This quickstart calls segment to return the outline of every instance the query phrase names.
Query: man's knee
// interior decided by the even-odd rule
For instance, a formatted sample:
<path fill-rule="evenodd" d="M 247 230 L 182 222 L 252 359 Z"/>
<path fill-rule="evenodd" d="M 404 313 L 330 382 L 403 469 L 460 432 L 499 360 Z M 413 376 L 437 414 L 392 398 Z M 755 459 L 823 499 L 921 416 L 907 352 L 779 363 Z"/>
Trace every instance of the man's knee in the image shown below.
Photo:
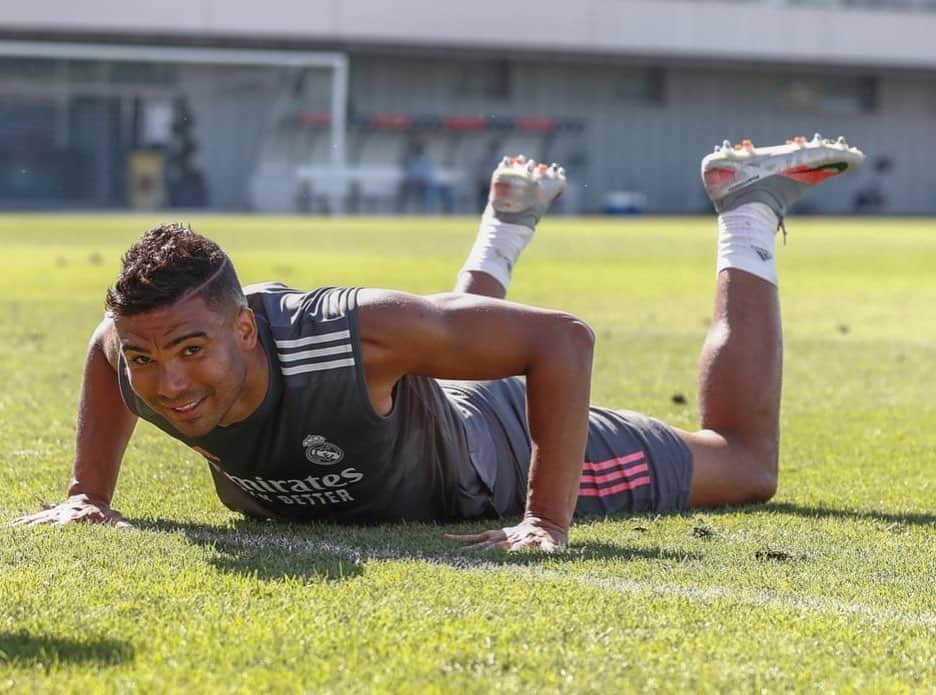
<path fill-rule="evenodd" d="M 750 447 L 751 451 L 749 455 L 749 469 L 751 475 L 747 476 L 745 495 L 749 503 L 764 503 L 773 498 L 777 491 L 778 483 L 778 447 L 774 441 L 766 444 Z"/>
<path fill-rule="evenodd" d="M 756 480 L 752 482 L 750 489 L 748 490 L 749 502 L 754 503 L 764 503 L 773 498 L 777 491 L 778 479 L 776 472 L 766 472 L 757 476 Z"/>
<path fill-rule="evenodd" d="M 711 507 L 727 505 L 762 503 L 771 499 L 777 491 L 778 469 L 778 446 L 776 438 L 742 438 L 709 430 L 686 435 L 685 440 L 693 454 L 694 470 L 689 502 L 691 507 Z"/>

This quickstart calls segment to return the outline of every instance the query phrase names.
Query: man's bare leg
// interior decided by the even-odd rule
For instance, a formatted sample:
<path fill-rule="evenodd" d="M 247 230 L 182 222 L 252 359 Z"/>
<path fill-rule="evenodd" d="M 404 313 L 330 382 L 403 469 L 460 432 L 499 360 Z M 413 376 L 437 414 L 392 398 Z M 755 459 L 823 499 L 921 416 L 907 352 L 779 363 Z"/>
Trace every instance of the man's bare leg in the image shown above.
<path fill-rule="evenodd" d="M 486 272 L 475 270 L 477 271 L 464 271 L 458 275 L 454 289 L 455 292 L 467 293 L 502 299 L 506 297 L 506 288 Z"/>
<path fill-rule="evenodd" d="M 817 135 L 810 141 L 801 138 L 773 148 L 755 148 L 749 141 L 733 147 L 727 142 L 702 162 L 705 187 L 719 214 L 719 255 L 714 317 L 701 354 L 699 369 L 699 395 L 702 430 L 682 435 L 693 455 L 694 468 L 689 500 L 690 508 L 767 501 L 775 493 L 778 479 L 779 423 L 782 363 L 782 334 L 772 239 L 787 210 L 809 187 L 829 177 L 860 166 L 863 154 L 840 139 L 834 143 Z"/>
<path fill-rule="evenodd" d="M 761 278 L 738 269 L 725 269 L 718 273 L 714 316 L 699 360 L 699 396 L 702 431 L 684 437 L 694 457 L 694 472 L 689 502 L 692 508 L 768 500 L 773 495 L 777 484 L 777 473 L 782 360 L 782 335 L 777 287 Z"/>
<path fill-rule="evenodd" d="M 505 297 L 515 263 L 533 236 L 536 224 L 551 204 L 565 190 L 565 171 L 558 164 L 544 165 L 519 155 L 515 157 L 505 157 L 492 175 L 491 190 L 489 202 L 483 214 L 476 241 L 457 279 L 454 291 L 481 295 L 501 299 Z"/>

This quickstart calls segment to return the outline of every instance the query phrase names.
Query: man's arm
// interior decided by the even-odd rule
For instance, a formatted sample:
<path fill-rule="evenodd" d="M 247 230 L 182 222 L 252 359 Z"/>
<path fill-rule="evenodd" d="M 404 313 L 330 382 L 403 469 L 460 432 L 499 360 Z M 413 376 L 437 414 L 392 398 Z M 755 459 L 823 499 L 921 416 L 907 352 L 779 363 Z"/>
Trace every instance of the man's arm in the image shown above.
<path fill-rule="evenodd" d="M 519 526 L 458 539 L 485 547 L 499 546 L 508 549 L 539 547 L 549 550 L 564 545 L 576 502 L 587 434 L 589 394 L 594 335 L 583 322 L 570 315 L 467 294 L 446 294 L 422 297 L 381 290 L 363 290 L 359 295 L 359 321 L 366 376 L 371 399 L 378 412 L 387 413 L 392 406 L 392 388 L 405 373 L 441 378 L 480 380 L 525 374 L 532 455 L 524 521 Z"/>
<path fill-rule="evenodd" d="M 121 397 L 117 375 L 118 353 L 119 347 L 112 320 L 106 318 L 98 327 L 91 338 L 84 370 L 77 419 L 76 453 L 71 482 L 68 489 L 68 499 L 55 507 L 15 520 L 13 525 L 62 524 L 77 521 L 108 523 L 119 526 L 129 525 L 121 515 L 110 507 L 123 455 L 135 425 L 137 417 L 128 410 Z"/>

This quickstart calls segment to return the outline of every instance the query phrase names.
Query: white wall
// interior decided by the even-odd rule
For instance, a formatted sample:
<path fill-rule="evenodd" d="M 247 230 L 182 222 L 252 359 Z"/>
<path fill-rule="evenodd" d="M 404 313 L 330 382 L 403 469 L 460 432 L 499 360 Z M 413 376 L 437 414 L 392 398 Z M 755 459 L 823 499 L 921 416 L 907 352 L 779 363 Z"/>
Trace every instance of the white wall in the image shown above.
<path fill-rule="evenodd" d="M 936 68 L 936 13 L 782 7 L 757 3 L 705 3 L 670 0 L 555 0 L 546 12 L 544 0 L 512 0 L 507 10 L 502 0 L 473 0 L 467 3 L 440 3 L 436 0 L 160 0 L 156 2 L 128 2 L 124 0 L 86 0 L 63 9 L 63 0 L 4 1 L 0 18 L 0 32 L 37 31 L 223 36 L 235 38 L 288 38 L 312 42 L 481 47 L 501 50 L 670 56 L 901 67 Z"/>

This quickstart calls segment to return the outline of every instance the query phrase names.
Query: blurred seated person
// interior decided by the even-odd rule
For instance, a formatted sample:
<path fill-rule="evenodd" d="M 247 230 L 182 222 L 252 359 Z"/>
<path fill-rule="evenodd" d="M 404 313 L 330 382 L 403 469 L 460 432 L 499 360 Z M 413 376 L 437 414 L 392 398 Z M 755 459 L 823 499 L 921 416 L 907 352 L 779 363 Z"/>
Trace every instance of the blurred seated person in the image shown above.
<path fill-rule="evenodd" d="M 424 213 L 430 211 L 433 207 L 433 200 L 436 194 L 438 184 L 435 166 L 423 143 L 413 140 L 409 145 L 402 164 L 403 174 L 398 200 L 398 212 L 410 212 L 413 199 L 417 204 L 416 209 Z"/>

